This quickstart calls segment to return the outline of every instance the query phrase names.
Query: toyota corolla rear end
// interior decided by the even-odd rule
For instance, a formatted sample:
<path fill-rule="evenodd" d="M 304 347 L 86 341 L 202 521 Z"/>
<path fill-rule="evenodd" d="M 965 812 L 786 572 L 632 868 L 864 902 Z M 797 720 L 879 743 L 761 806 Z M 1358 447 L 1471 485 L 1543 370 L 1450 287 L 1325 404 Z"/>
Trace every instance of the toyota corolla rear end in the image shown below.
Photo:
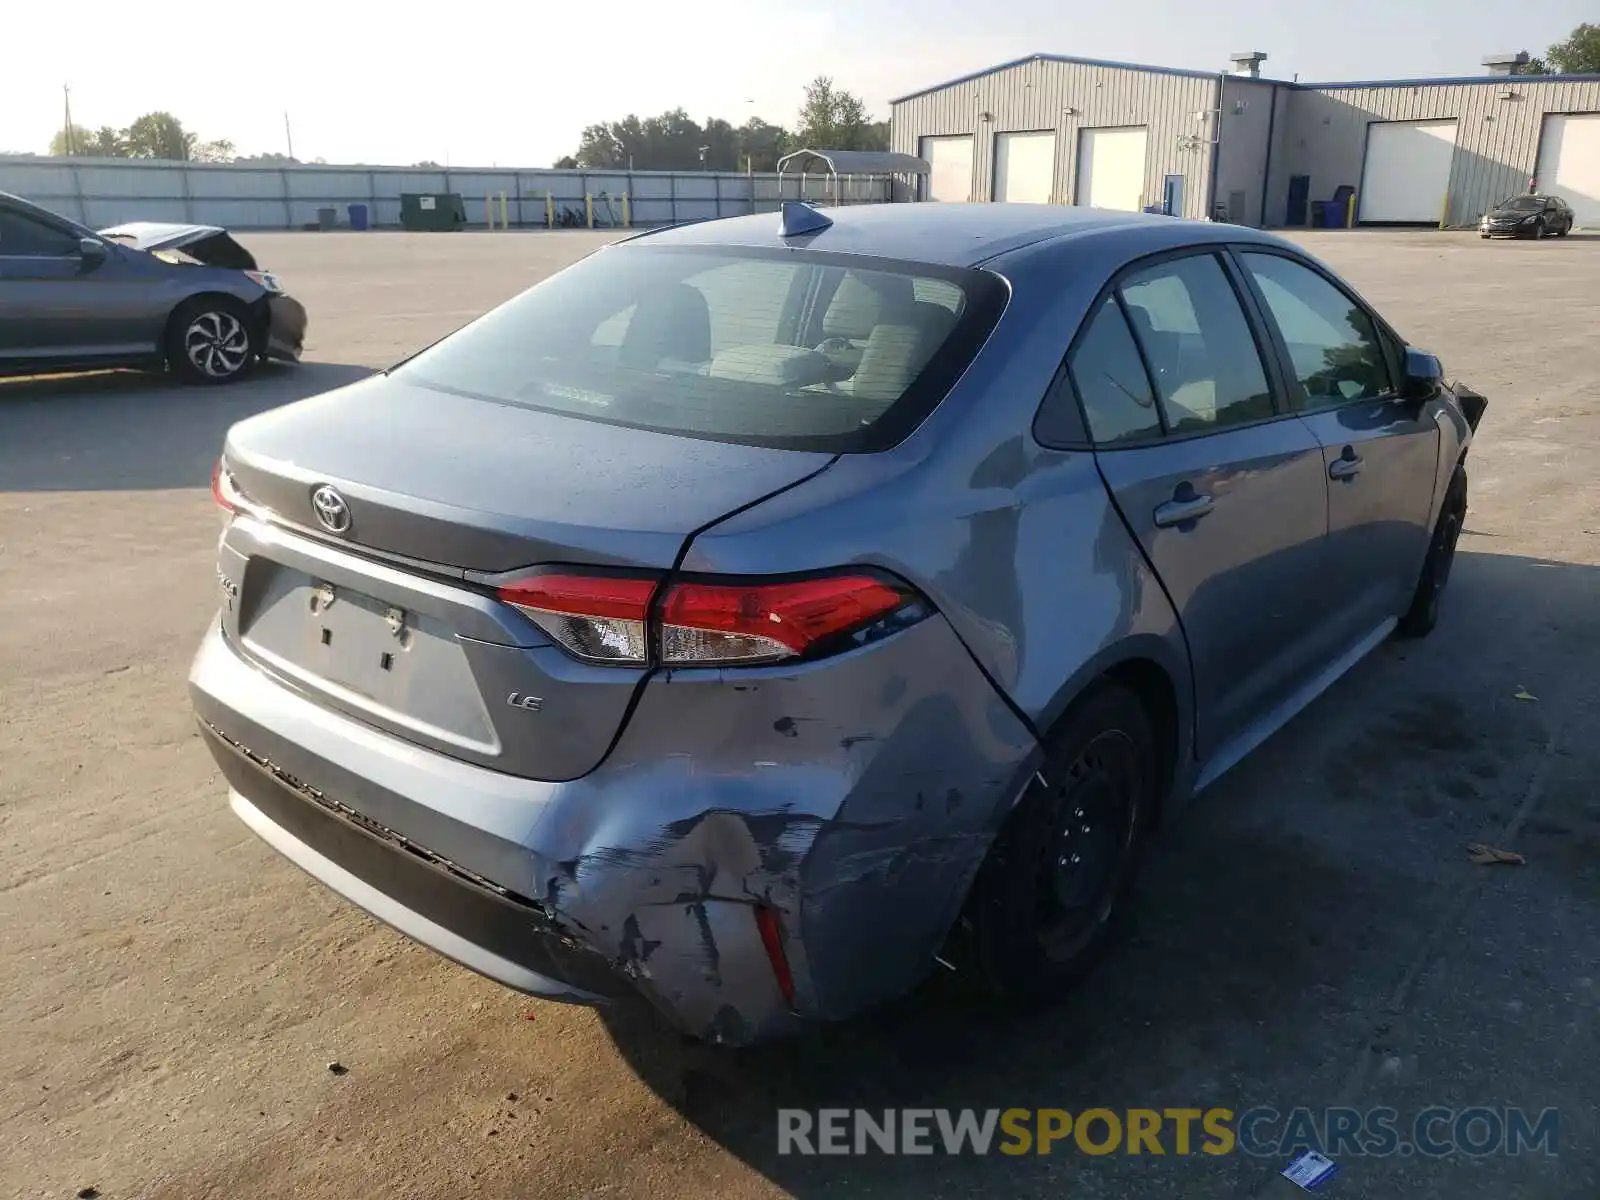
<path fill-rule="evenodd" d="M 642 994 L 690 1034 L 739 1044 L 856 1011 L 911 987 L 932 962 L 987 845 L 996 800 L 1025 777 L 1033 740 L 914 581 L 849 561 L 825 570 L 728 578 L 680 571 L 694 537 L 781 494 L 791 502 L 844 454 L 869 454 L 894 443 L 941 399 L 983 343 L 1003 304 L 1004 285 L 984 273 L 791 251 L 649 245 L 603 250 L 389 373 L 243 422 L 230 431 L 213 490 L 227 514 L 218 570 L 223 607 L 192 668 L 192 700 L 239 817 L 297 865 L 393 927 L 462 964 L 525 993 L 590 1004 Z"/>

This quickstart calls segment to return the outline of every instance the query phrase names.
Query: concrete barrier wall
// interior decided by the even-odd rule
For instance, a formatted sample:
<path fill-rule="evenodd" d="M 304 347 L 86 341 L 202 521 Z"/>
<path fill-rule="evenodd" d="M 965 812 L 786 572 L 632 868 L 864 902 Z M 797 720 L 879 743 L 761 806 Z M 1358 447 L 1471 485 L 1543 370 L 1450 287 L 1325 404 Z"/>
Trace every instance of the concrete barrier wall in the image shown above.
<path fill-rule="evenodd" d="M 479 169 L 425 170 L 395 167 L 210 165 L 138 160 L 0 157 L 0 191 L 11 192 L 96 229 L 134 220 L 213 224 L 242 229 L 293 229 L 316 224 L 320 208 L 335 208 L 340 226 L 348 224 L 348 205 L 366 203 L 375 226 L 398 226 L 401 193 L 460 193 L 464 197 L 469 227 L 487 225 L 486 197 L 496 198 L 505 193 L 507 218 L 513 226 L 543 226 L 551 197 L 556 207 L 586 219 L 585 196 L 593 196 L 596 226 L 622 221 L 622 195 L 628 195 L 633 225 L 664 224 L 776 210 L 781 198 L 777 174 Z M 781 199 L 834 203 L 874 203 L 907 196 L 907 191 L 885 176 L 841 176 L 836 184 L 822 175 L 784 175 Z"/>

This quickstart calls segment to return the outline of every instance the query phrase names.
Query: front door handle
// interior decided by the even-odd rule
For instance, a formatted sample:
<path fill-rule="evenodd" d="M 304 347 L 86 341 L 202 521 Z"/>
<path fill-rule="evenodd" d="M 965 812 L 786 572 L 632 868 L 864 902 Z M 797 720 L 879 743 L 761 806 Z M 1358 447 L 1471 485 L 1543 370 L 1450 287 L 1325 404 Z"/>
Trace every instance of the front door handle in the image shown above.
<path fill-rule="evenodd" d="M 1351 447 L 1346 447 L 1341 456 L 1328 465 L 1328 473 L 1330 478 L 1340 480 L 1350 479 L 1357 475 L 1363 466 L 1363 459 L 1353 451 Z"/>
<path fill-rule="evenodd" d="M 1179 494 L 1156 508 L 1153 515 L 1155 525 L 1162 528 L 1181 525 L 1194 521 L 1208 514 L 1215 507 L 1212 495 L 1195 493 L 1190 489 L 1180 489 Z"/>

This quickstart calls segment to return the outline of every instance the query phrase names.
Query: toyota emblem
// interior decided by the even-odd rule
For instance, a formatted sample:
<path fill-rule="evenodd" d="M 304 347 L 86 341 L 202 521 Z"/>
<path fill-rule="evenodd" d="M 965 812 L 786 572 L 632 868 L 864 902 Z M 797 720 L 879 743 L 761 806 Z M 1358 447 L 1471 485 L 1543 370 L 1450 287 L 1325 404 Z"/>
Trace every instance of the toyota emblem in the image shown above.
<path fill-rule="evenodd" d="M 335 534 L 345 534 L 351 527 L 351 512 L 345 499 L 331 486 L 321 485 L 313 491 L 311 499 L 317 521 L 326 530 Z"/>

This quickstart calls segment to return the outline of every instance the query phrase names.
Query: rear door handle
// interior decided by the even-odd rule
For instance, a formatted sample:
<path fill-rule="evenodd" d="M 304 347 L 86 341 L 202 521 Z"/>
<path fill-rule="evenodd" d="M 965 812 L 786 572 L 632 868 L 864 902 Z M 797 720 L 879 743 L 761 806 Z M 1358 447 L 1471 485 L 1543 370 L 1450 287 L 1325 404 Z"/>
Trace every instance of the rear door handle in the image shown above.
<path fill-rule="evenodd" d="M 1163 503 L 1156 508 L 1153 515 L 1155 526 L 1164 528 L 1179 525 L 1196 520 L 1210 512 L 1214 506 L 1214 498 L 1208 494 L 1193 494 L 1182 498 L 1175 498 Z"/>
<path fill-rule="evenodd" d="M 1359 473 L 1363 465 L 1363 459 L 1347 448 L 1344 455 L 1330 463 L 1328 470 L 1329 478 L 1343 480 L 1352 478 Z"/>

